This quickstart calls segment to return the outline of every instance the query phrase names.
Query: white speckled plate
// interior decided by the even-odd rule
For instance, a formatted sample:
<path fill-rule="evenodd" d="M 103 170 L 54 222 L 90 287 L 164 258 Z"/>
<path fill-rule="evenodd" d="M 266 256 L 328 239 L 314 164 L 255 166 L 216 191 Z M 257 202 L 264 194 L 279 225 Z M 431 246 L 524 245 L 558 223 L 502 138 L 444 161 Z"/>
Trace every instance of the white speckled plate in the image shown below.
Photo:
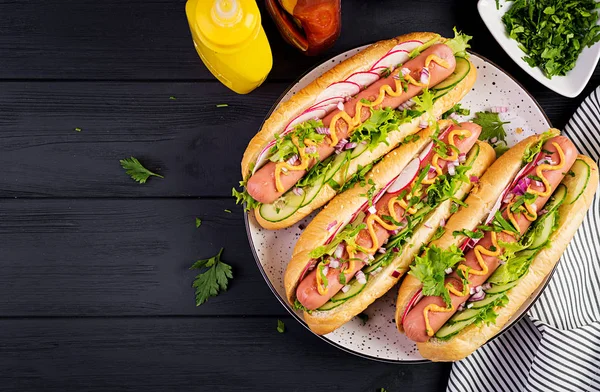
<path fill-rule="evenodd" d="M 511 121 L 505 128 L 508 134 L 507 140 L 510 146 L 528 135 L 545 131 L 550 127 L 549 121 L 536 101 L 512 78 L 492 63 L 473 53 L 471 59 L 478 69 L 478 78 L 473 89 L 462 101 L 463 106 L 470 109 L 471 113 L 487 110 L 494 106 L 504 106 L 509 108 L 508 112 L 503 114 L 503 121 Z M 370 359 L 388 362 L 404 363 L 409 362 L 415 363 L 427 361 L 419 355 L 414 343 L 398 332 L 396 328 L 394 318 L 397 289 L 394 288 L 364 311 L 370 317 L 366 325 L 356 318 L 337 330 L 320 338 L 333 345 L 348 352 Z M 290 228 L 276 231 L 265 230 L 258 225 L 252 213 L 246 215 L 246 225 L 249 239 L 257 264 L 267 283 L 277 298 L 296 319 L 305 326 L 301 313 L 293 310 L 285 299 L 283 277 L 286 266 L 291 257 L 292 250 L 303 229 L 313 217 L 315 213 Z M 289 89 L 273 107 L 274 110 L 279 103 L 286 100 L 317 77 L 335 65 L 366 47 L 360 47 L 339 55 L 311 70 Z M 546 285 L 545 281 L 538 290 L 513 318 L 512 322 L 507 325 L 506 329 L 523 315 Z M 517 128 L 522 128 L 524 132 L 516 133 Z"/>

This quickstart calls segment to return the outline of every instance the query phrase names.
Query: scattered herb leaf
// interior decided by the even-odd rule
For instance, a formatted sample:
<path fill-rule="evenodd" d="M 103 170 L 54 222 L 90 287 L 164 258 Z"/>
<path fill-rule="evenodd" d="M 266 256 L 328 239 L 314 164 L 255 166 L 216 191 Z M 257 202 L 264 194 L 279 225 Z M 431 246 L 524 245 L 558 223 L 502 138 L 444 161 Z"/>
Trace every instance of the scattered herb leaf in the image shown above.
<path fill-rule="evenodd" d="M 233 279 L 231 266 L 221 261 L 221 256 L 224 248 L 221 248 L 218 254 L 210 258 L 196 261 L 189 269 L 199 269 L 203 271 L 196 276 L 192 286 L 195 288 L 196 306 L 199 306 L 206 302 L 210 297 L 216 297 L 222 291 L 226 291 L 228 286 L 229 279 Z"/>
<path fill-rule="evenodd" d="M 145 183 L 150 176 L 155 176 L 160 178 L 164 178 L 163 176 L 155 173 L 147 169 L 135 158 L 131 157 L 132 158 L 120 160 L 121 166 L 125 169 L 127 174 L 134 180 L 141 184 Z"/>

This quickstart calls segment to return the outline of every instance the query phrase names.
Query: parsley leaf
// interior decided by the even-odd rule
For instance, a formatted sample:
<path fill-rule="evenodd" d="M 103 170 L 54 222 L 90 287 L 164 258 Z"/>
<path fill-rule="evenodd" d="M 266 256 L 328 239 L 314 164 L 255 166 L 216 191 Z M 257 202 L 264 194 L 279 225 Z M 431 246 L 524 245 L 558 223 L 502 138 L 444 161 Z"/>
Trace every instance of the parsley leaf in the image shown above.
<path fill-rule="evenodd" d="M 125 169 L 127 174 L 135 181 L 141 184 L 144 184 L 150 176 L 155 176 L 160 178 L 164 178 L 163 176 L 155 173 L 147 169 L 135 158 L 131 157 L 132 158 L 120 160 L 121 166 Z"/>
<path fill-rule="evenodd" d="M 199 228 L 201 226 L 202 222 L 200 218 L 196 217 L 195 220 L 195 224 L 196 228 Z"/>
<path fill-rule="evenodd" d="M 496 142 L 504 142 L 506 137 L 506 132 L 503 127 L 503 124 L 507 124 L 510 122 L 502 122 L 499 117 L 499 113 L 485 112 L 477 112 L 475 117 L 472 121 L 482 127 L 482 131 L 479 137 L 480 140 L 485 140 L 496 139 Z"/>
<path fill-rule="evenodd" d="M 197 275 L 192 285 L 195 289 L 196 302 L 196 306 L 199 306 L 206 302 L 210 297 L 216 297 L 222 291 L 226 291 L 228 286 L 229 279 L 233 279 L 231 266 L 221 261 L 221 256 L 224 248 L 221 248 L 218 254 L 210 258 L 196 261 L 189 269 L 197 269 L 204 270 Z"/>
<path fill-rule="evenodd" d="M 277 322 L 277 331 L 280 333 L 284 333 L 285 331 L 285 326 L 284 322 L 278 319 Z"/>
<path fill-rule="evenodd" d="M 462 107 L 460 103 L 457 104 L 456 104 L 450 109 L 442 114 L 442 119 L 446 119 L 450 117 L 452 114 L 461 115 L 465 116 L 470 114 L 470 109 L 464 108 Z"/>

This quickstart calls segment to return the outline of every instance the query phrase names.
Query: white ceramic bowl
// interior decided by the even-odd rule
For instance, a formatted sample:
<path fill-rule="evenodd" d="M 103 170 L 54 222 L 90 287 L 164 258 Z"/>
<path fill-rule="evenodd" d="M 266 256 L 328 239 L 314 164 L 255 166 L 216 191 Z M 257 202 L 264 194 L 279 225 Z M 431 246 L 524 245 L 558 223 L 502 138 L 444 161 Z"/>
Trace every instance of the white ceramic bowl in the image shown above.
<path fill-rule="evenodd" d="M 478 10 L 482 19 L 496 40 L 511 58 L 526 72 L 540 83 L 550 89 L 561 95 L 572 98 L 578 96 L 586 86 L 594 71 L 600 57 L 600 41 L 589 48 L 585 47 L 580 55 L 574 68 L 564 76 L 555 76 L 549 79 L 545 76 L 539 67 L 531 68 L 522 58 L 526 55 L 518 46 L 517 42 L 509 37 L 505 31 L 505 27 L 501 19 L 504 14 L 509 10 L 513 3 L 500 0 L 500 10 L 496 9 L 496 0 L 479 0 L 478 5 Z"/>

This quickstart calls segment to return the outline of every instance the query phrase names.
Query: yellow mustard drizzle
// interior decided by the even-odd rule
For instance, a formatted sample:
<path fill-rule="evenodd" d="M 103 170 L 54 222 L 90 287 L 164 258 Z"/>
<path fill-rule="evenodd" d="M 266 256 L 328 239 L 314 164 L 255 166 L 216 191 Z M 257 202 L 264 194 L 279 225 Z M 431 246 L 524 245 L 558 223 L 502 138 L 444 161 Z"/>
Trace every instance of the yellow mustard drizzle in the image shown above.
<path fill-rule="evenodd" d="M 381 226 L 387 230 L 393 230 L 397 229 L 397 226 L 390 224 L 386 222 L 380 217 L 376 214 L 370 214 L 367 220 L 367 225 L 368 231 L 372 241 L 372 248 L 365 248 L 366 253 L 374 253 L 379 249 L 379 245 L 373 225 L 375 221 L 381 225 Z"/>
<path fill-rule="evenodd" d="M 285 190 L 281 182 L 281 174 L 284 168 L 287 171 L 293 171 L 304 170 L 308 168 L 309 160 L 306 156 L 305 149 L 299 146 L 298 138 L 295 136 L 292 137 L 292 142 L 297 148 L 299 152 L 300 156 L 300 165 L 291 165 L 286 162 L 277 162 L 275 170 L 275 180 L 276 188 L 278 192 L 284 192 Z M 304 139 L 304 144 L 308 146 L 316 144 L 310 140 Z"/>
<path fill-rule="evenodd" d="M 436 174 L 435 176 L 430 178 L 426 177 L 422 182 L 422 184 L 426 184 L 428 185 L 433 184 L 437 176 L 443 174 L 442 170 L 438 163 L 439 159 L 442 159 L 448 161 L 454 161 L 458 159 L 458 154 L 454 148 L 451 148 L 451 155 L 443 157 L 436 152 L 432 158 L 432 166 L 435 170 Z M 448 136 L 448 143 L 451 147 L 456 147 L 456 142 L 454 138 L 456 136 L 470 137 L 473 134 L 468 130 L 455 129 L 457 130 L 452 130 Z"/>
<path fill-rule="evenodd" d="M 321 277 L 321 271 L 319 270 L 320 266 L 317 266 L 316 280 L 317 290 L 320 295 L 325 295 L 328 291 L 328 287 L 324 287 L 322 278 Z"/>
<path fill-rule="evenodd" d="M 497 257 L 501 253 L 497 243 L 497 236 L 496 232 L 491 232 L 492 239 L 492 243 L 496 251 L 489 250 L 478 244 L 474 250 L 476 258 L 482 270 L 474 270 L 462 264 L 457 268 L 473 275 L 486 275 L 489 271 L 487 265 L 483 259 L 482 254 Z M 551 143 L 556 149 L 560 158 L 560 163 L 556 165 L 543 164 L 536 167 L 536 174 L 542 181 L 545 188 L 543 192 L 536 191 L 528 187 L 527 192 L 535 194 L 543 197 L 547 197 L 552 193 L 552 188 L 548 181 L 543 174 L 544 169 L 549 171 L 559 170 L 564 166 L 565 158 L 563 150 L 556 142 Z M 454 307 L 446 308 L 431 304 L 424 308 L 423 312 L 428 336 L 433 336 L 435 333 L 431 327 L 428 316 L 430 311 L 441 312 L 450 312 L 454 310 Z M 524 203 L 526 209 L 529 214 L 525 214 L 526 219 L 534 222 L 537 218 L 537 212 L 532 205 Z M 514 203 L 507 205 L 507 216 L 517 231 L 521 230 L 510 208 Z M 464 288 L 463 292 L 460 292 L 450 285 L 446 285 L 449 291 L 458 296 L 465 296 L 467 287 Z M 513 234 L 507 231 L 507 234 Z"/>

